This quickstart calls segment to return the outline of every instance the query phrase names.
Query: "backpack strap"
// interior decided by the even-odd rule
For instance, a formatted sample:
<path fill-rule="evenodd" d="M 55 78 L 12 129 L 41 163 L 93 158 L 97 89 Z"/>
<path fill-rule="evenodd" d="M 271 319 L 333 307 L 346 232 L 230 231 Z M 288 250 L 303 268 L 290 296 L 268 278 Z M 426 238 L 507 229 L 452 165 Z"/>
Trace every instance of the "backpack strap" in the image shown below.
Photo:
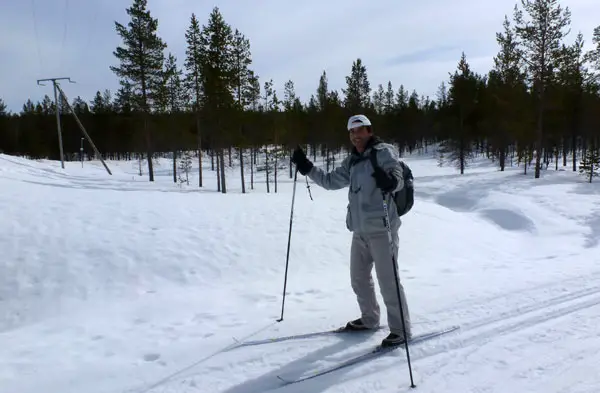
<path fill-rule="evenodd" d="M 378 167 L 377 160 L 377 151 L 375 148 L 375 146 L 374 145 L 371 149 L 369 157 L 372 165 L 374 169 Z"/>
<path fill-rule="evenodd" d="M 374 168 L 378 167 L 377 160 L 377 151 L 375 147 L 377 145 L 373 145 L 370 149 L 370 153 L 368 158 L 370 161 L 373 167 Z M 358 163 L 367 159 L 365 156 L 355 157 L 353 156 L 350 161 L 349 167 L 351 167 Z"/>
<path fill-rule="evenodd" d="M 350 160 L 349 166 L 350 168 L 355 165 L 362 161 L 363 161 L 367 158 L 364 157 L 352 156 Z"/>

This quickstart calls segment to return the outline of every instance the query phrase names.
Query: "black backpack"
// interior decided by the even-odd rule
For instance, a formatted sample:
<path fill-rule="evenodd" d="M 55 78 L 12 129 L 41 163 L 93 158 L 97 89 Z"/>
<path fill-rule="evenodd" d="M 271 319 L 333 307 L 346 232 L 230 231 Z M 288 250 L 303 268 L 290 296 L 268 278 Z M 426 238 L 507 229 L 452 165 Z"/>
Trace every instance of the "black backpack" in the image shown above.
<path fill-rule="evenodd" d="M 404 187 L 393 195 L 394 200 L 397 210 L 398 216 L 402 216 L 409 212 L 412 208 L 414 203 L 414 178 L 411 170 L 407 164 L 400 160 L 399 162 L 402 168 L 403 172 Z M 370 160 L 373 167 L 374 168 L 378 167 L 376 158 L 377 152 L 376 148 L 372 148 L 370 154 Z"/>

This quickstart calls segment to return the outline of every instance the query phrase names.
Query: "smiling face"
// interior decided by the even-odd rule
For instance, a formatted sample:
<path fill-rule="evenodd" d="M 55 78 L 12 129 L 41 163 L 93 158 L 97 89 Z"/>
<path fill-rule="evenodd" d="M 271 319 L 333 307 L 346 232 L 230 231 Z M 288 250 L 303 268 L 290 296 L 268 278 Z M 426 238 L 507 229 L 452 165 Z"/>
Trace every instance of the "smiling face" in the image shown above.
<path fill-rule="evenodd" d="M 349 130 L 349 136 L 352 143 L 354 145 L 358 152 L 362 153 L 365 149 L 366 145 L 371 137 L 372 133 L 368 127 L 364 126 L 359 126 Z"/>

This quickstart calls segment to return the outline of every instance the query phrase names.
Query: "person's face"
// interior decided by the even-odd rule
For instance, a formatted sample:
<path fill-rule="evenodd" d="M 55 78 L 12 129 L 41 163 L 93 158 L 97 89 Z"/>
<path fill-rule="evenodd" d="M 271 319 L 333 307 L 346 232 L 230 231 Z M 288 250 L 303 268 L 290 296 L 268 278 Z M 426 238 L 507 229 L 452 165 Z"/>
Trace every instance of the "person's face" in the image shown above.
<path fill-rule="evenodd" d="M 361 127 L 356 127 L 349 130 L 349 136 L 352 143 L 359 152 L 363 152 L 368 141 L 371 136 L 371 134 L 368 129 L 364 126 L 359 126 Z"/>

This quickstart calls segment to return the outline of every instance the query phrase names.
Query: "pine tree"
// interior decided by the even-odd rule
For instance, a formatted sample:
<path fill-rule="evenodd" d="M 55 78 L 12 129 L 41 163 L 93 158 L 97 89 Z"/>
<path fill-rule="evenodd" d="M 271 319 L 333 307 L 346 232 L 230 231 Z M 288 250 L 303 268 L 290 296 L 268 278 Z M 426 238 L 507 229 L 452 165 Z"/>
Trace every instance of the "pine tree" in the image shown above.
<path fill-rule="evenodd" d="M 396 108 L 400 111 L 404 110 L 407 107 L 409 95 L 407 90 L 405 89 L 404 85 L 401 85 L 398 90 L 396 97 Z"/>
<path fill-rule="evenodd" d="M 28 99 L 24 105 L 23 106 L 21 113 L 24 114 L 33 114 L 35 111 L 35 107 L 31 99 Z"/>
<path fill-rule="evenodd" d="M 130 112 L 139 110 L 135 103 L 135 100 L 131 85 L 128 81 L 121 81 L 121 87 L 117 92 L 115 99 L 112 105 L 115 111 L 122 114 L 129 114 Z"/>
<path fill-rule="evenodd" d="M 446 82 L 442 81 L 438 87 L 436 94 L 436 98 L 435 103 L 437 110 L 434 116 L 433 123 L 433 127 L 435 131 L 435 134 L 439 139 L 444 140 L 449 136 L 448 129 L 446 125 L 448 121 L 449 113 L 448 115 L 449 109 L 448 90 Z M 438 165 L 443 167 L 444 160 L 443 149 L 438 149 L 437 153 L 439 154 L 438 159 Z"/>
<path fill-rule="evenodd" d="M 175 59 L 173 54 L 169 53 L 163 66 L 163 70 L 161 74 L 161 80 L 160 84 L 156 87 L 156 91 L 154 96 L 153 105 L 156 114 L 165 114 L 169 112 L 168 105 L 168 94 L 167 85 L 169 80 L 175 71 L 176 67 Z"/>
<path fill-rule="evenodd" d="M 223 193 L 227 193 L 224 158 L 224 148 L 227 141 L 223 129 L 234 108 L 234 97 L 232 93 L 232 87 L 234 83 L 233 34 L 231 27 L 226 23 L 218 7 L 214 7 L 209 17 L 208 25 L 203 26 L 200 37 L 202 66 L 202 83 L 204 94 L 204 108 L 214 136 L 215 149 L 217 153 L 218 177 L 217 189 Z"/>
<path fill-rule="evenodd" d="M 252 88 L 250 77 L 252 76 L 249 67 L 252 63 L 252 60 L 249 41 L 240 31 L 236 29 L 233 36 L 233 46 L 232 50 L 233 64 L 233 90 L 238 114 L 238 118 L 241 122 L 239 129 L 240 139 L 244 139 L 244 130 L 243 117 L 244 112 L 250 104 L 251 96 L 249 92 Z M 239 150 L 240 173 L 241 179 L 242 193 L 245 193 L 244 162 L 244 142 L 241 140 Z M 231 158 L 231 147 L 230 149 L 230 160 Z"/>
<path fill-rule="evenodd" d="M 536 140 L 535 145 L 536 155 L 535 178 L 540 177 L 544 132 L 544 116 L 546 109 L 546 92 L 552 82 L 556 68 L 561 56 L 560 45 L 561 41 L 569 32 L 564 30 L 569 26 L 571 13 L 568 7 L 564 9 L 559 5 L 559 0 L 521 0 L 521 5 L 529 17 L 529 21 L 524 19 L 523 12 L 515 5 L 514 14 L 516 35 L 520 38 L 523 49 L 523 54 L 527 64 L 528 75 L 532 84 L 536 104 Z"/>
<path fill-rule="evenodd" d="M 274 94 L 273 83 L 272 79 L 265 82 L 264 85 L 264 112 L 271 112 L 273 105 L 273 98 Z M 265 160 L 265 173 L 267 193 L 270 193 L 270 183 L 269 174 L 270 176 L 269 167 L 269 160 L 271 155 L 270 153 L 269 144 L 266 144 L 264 148 Z"/>
<path fill-rule="evenodd" d="M 98 114 L 108 113 L 113 110 L 113 106 L 111 93 L 109 90 L 105 90 L 104 94 L 97 90 L 93 100 L 89 102 L 91 103 L 90 109 L 93 113 Z"/>
<path fill-rule="evenodd" d="M 79 96 L 77 96 L 73 101 L 72 105 L 73 109 L 77 115 L 90 113 L 90 109 L 87 103 Z"/>
<path fill-rule="evenodd" d="M 598 148 L 596 143 L 593 143 L 590 149 L 587 150 L 582 160 L 581 161 L 579 171 L 582 175 L 587 175 L 589 183 L 592 183 L 593 177 L 600 177 L 600 151 Z"/>
<path fill-rule="evenodd" d="M 281 133 L 281 129 L 279 120 L 280 116 L 278 114 L 280 111 L 280 107 L 281 103 L 278 97 L 275 89 L 273 89 L 273 95 L 271 107 L 269 109 L 271 113 L 273 119 L 274 143 L 274 150 L 272 151 L 272 155 L 274 162 L 274 192 L 277 193 L 278 191 L 278 170 L 280 158 L 284 155 L 283 151 L 280 144 Z"/>
<path fill-rule="evenodd" d="M 595 70 L 596 72 L 600 73 L 600 26 L 597 26 L 593 31 L 592 43 L 596 46 L 586 53 L 586 59 L 590 64 L 591 68 Z M 596 75 L 595 77 L 598 78 L 600 75 Z"/>
<path fill-rule="evenodd" d="M 449 161 L 455 163 L 463 175 L 469 159 L 472 157 L 472 130 L 474 125 L 472 117 L 476 108 L 479 92 L 479 79 L 477 75 L 472 72 L 466 59 L 466 55 L 463 52 L 455 73 L 450 75 L 450 87 L 448 93 L 448 99 L 449 111 L 452 121 L 450 131 L 450 136 L 442 148 L 444 153 Z"/>
<path fill-rule="evenodd" d="M 41 103 L 41 109 L 42 113 L 46 115 L 55 114 L 56 106 L 54 100 L 51 99 L 48 95 L 44 95 L 44 97 Z"/>
<path fill-rule="evenodd" d="M 258 111 L 260 103 L 261 95 L 261 89 L 258 75 L 256 75 L 253 70 L 249 70 L 248 81 L 248 90 L 245 92 L 246 96 L 245 100 L 249 103 L 250 109 L 254 111 Z"/>
<path fill-rule="evenodd" d="M 149 180 L 154 182 L 154 176 L 152 160 L 153 152 L 148 116 L 151 111 L 152 104 L 162 80 L 164 56 L 163 50 L 168 46 L 157 36 L 158 20 L 153 18 L 147 8 L 147 0 L 133 0 L 133 5 L 127 9 L 127 13 L 131 18 L 127 28 L 121 24 L 115 21 L 116 31 L 123 41 L 123 46 L 118 46 L 113 53 L 120 62 L 120 66 L 110 66 L 111 70 L 121 79 L 121 86 L 131 89 L 131 99 L 144 114 L 144 130 L 146 138 L 147 157 L 149 174 Z"/>
<path fill-rule="evenodd" d="M 292 80 L 288 80 L 284 85 L 284 95 L 283 106 L 285 111 L 291 112 L 294 108 L 296 104 L 299 100 L 295 92 L 294 82 Z"/>
<path fill-rule="evenodd" d="M 186 42 L 186 58 L 184 65 L 186 72 L 184 80 L 184 84 L 190 95 L 193 110 L 195 114 L 199 175 L 199 187 L 203 187 L 202 148 L 202 139 L 200 115 L 202 107 L 203 93 L 203 81 L 202 68 L 204 62 L 202 56 L 203 55 L 202 48 L 200 26 L 195 14 L 192 13 L 190 24 L 185 34 Z"/>
<path fill-rule="evenodd" d="M 108 89 L 105 89 L 103 93 L 102 92 L 102 97 L 104 104 L 104 110 L 110 112 L 114 111 L 113 102 L 112 92 Z"/>
<path fill-rule="evenodd" d="M 328 91 L 329 93 L 328 84 L 328 80 L 326 72 L 324 70 L 320 77 L 318 86 L 316 99 L 318 108 L 319 111 L 324 112 L 328 105 Z"/>
<path fill-rule="evenodd" d="M 294 138 L 293 142 L 289 141 L 291 145 L 295 145 L 299 143 L 300 139 L 304 137 L 304 134 L 300 134 L 304 131 L 300 123 L 301 121 L 301 116 L 303 109 L 299 98 L 296 94 L 293 80 L 288 80 L 284 85 L 284 91 L 283 108 L 285 112 L 285 123 L 288 134 Z M 290 150 L 289 175 L 291 179 L 293 177 L 291 157 L 291 148 Z"/>
<path fill-rule="evenodd" d="M 7 106 L 1 97 L 0 99 L 0 153 L 4 153 L 4 149 L 11 150 L 16 150 L 17 141 L 17 137 L 13 138 L 9 135 L 9 126 L 10 128 L 9 117 L 10 115 L 7 109 Z"/>
<path fill-rule="evenodd" d="M 251 97 L 248 92 L 251 87 L 250 78 L 254 75 L 249 68 L 252 63 L 252 59 L 249 40 L 238 30 L 236 29 L 233 35 L 232 54 L 233 66 L 232 73 L 234 98 L 239 110 L 245 110 L 250 103 L 250 99 Z"/>
<path fill-rule="evenodd" d="M 246 93 L 247 95 L 246 99 L 249 104 L 251 110 L 255 112 L 259 111 L 260 107 L 261 93 L 261 89 L 258 75 L 257 75 L 250 69 L 248 79 L 249 87 Z M 251 171 L 250 186 L 253 191 L 254 188 L 254 173 L 256 161 L 257 150 L 253 143 L 251 146 L 250 159 Z"/>
<path fill-rule="evenodd" d="M 416 141 L 416 136 L 419 131 L 420 121 L 420 102 L 418 94 L 414 89 L 408 98 L 406 106 L 403 111 L 403 116 L 402 121 L 403 127 L 402 138 L 404 143 L 410 147 L 415 145 Z"/>
<path fill-rule="evenodd" d="M 372 101 L 374 109 L 378 115 L 384 113 L 384 108 L 385 92 L 382 84 L 378 84 L 378 88 L 373 94 Z"/>
<path fill-rule="evenodd" d="M 179 183 L 185 183 L 189 186 L 189 174 L 192 168 L 192 158 L 189 151 L 185 150 L 179 162 L 179 170 L 180 168 L 179 177 Z"/>
<path fill-rule="evenodd" d="M 183 112 L 186 108 L 187 104 L 190 100 L 190 95 L 185 86 L 184 81 L 183 70 L 177 66 L 177 59 L 174 55 L 170 54 L 167 60 L 167 66 L 165 67 L 169 72 L 169 77 L 166 81 L 167 105 L 169 112 L 175 114 Z"/>
<path fill-rule="evenodd" d="M 499 53 L 494 57 L 494 67 L 489 73 L 486 108 L 488 122 L 487 127 L 491 135 L 489 139 L 490 147 L 493 153 L 499 160 L 500 169 L 504 172 L 509 146 L 514 140 L 519 129 L 526 129 L 526 120 L 523 115 L 524 109 L 527 105 L 526 99 L 527 95 L 525 80 L 526 76 L 523 70 L 522 52 L 519 47 L 516 39 L 514 30 L 506 16 L 503 23 L 504 31 L 496 34 L 496 40 L 500 47 Z"/>
<path fill-rule="evenodd" d="M 591 80 L 591 76 L 586 65 L 588 58 L 583 50 L 584 44 L 583 35 L 579 33 L 574 43 L 568 46 L 563 44 L 561 49 L 562 53 L 561 60 L 559 64 L 558 80 L 557 84 L 562 88 L 563 99 L 561 104 L 563 117 L 567 122 L 563 128 L 570 131 L 572 156 L 573 171 L 576 172 L 577 162 L 577 139 L 582 133 L 582 121 L 584 110 L 584 93 L 587 85 Z M 566 146 L 564 154 L 566 161 Z"/>
<path fill-rule="evenodd" d="M 171 114 L 168 117 L 170 129 L 172 134 L 170 139 L 173 141 L 180 140 L 180 135 L 177 131 L 176 117 L 179 113 L 183 112 L 189 99 L 187 92 L 183 84 L 182 77 L 183 73 L 177 64 L 177 58 L 170 52 L 164 65 L 163 84 L 160 89 L 159 100 L 160 112 Z M 177 183 L 177 156 L 178 148 L 177 143 L 172 142 L 171 148 L 173 157 L 173 180 Z"/>
<path fill-rule="evenodd" d="M 370 98 L 371 90 L 366 68 L 363 64 L 361 59 L 359 57 L 352 65 L 351 73 L 346 79 L 347 88 L 341 90 L 345 96 L 344 105 L 347 111 L 353 114 L 362 113 L 366 111 L 370 104 Z"/>
<path fill-rule="evenodd" d="M 394 91 L 392 85 L 391 81 L 388 81 L 387 89 L 384 96 L 384 113 L 389 114 L 393 113 L 396 106 L 396 99 Z"/>
<path fill-rule="evenodd" d="M 316 112 L 314 120 L 313 131 L 323 136 L 322 140 L 323 144 L 324 154 L 327 155 L 328 146 L 331 141 L 331 132 L 337 128 L 333 123 L 335 122 L 333 108 L 334 110 L 330 97 L 329 83 L 326 71 L 323 71 L 320 77 L 315 99 L 317 112 Z M 312 147 L 316 149 L 316 145 Z"/>

